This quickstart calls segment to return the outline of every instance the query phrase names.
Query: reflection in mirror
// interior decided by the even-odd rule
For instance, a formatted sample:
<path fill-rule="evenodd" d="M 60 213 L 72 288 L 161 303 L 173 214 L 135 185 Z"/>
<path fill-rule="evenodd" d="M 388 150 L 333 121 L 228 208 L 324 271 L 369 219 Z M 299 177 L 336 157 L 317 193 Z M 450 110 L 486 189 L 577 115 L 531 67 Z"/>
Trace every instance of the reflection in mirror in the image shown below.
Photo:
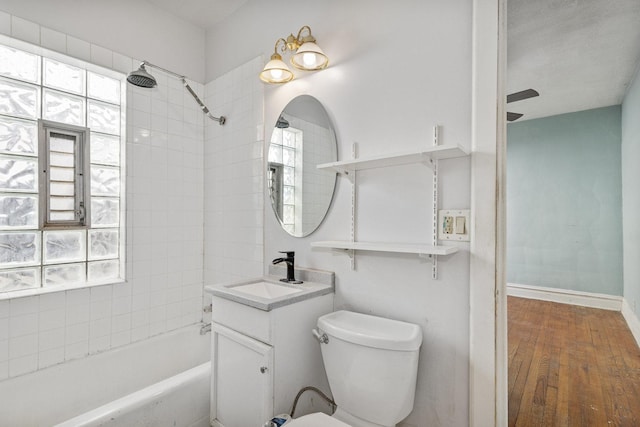
<path fill-rule="evenodd" d="M 324 219 L 332 200 L 336 181 L 336 173 L 328 170 L 317 170 L 316 165 L 337 160 L 337 143 L 333 127 L 327 114 L 321 103 L 311 96 L 302 95 L 295 98 L 289 103 L 278 117 L 271 136 L 268 154 L 267 185 L 272 206 L 277 218 L 285 231 L 296 237 L 304 237 L 315 231 Z"/>

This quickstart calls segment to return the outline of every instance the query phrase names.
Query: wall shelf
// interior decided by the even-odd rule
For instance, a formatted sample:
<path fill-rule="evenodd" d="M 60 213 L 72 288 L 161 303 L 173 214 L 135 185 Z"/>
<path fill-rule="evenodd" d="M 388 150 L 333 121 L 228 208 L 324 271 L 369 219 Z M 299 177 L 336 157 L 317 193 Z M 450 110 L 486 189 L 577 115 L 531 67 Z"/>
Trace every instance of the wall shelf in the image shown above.
<path fill-rule="evenodd" d="M 345 160 L 317 165 L 317 169 L 332 169 L 341 173 L 346 173 L 354 171 L 419 163 L 429 166 L 436 160 L 454 158 L 467 156 L 468 154 L 463 148 L 457 145 L 443 145 L 430 148 L 425 150 L 408 152 L 377 156 L 366 157 L 350 160 Z"/>
<path fill-rule="evenodd" d="M 435 246 L 420 244 L 398 243 L 364 242 L 336 241 L 319 241 L 310 243 L 313 247 L 348 250 L 381 252 L 404 253 L 417 254 L 421 256 L 440 255 L 449 255 L 457 252 L 459 248 L 451 246 Z"/>
<path fill-rule="evenodd" d="M 438 160 L 469 156 L 469 152 L 458 144 L 439 145 L 439 126 L 433 126 L 433 145 L 424 149 L 398 153 L 365 157 L 357 157 L 357 142 L 352 145 L 352 159 L 320 164 L 317 168 L 336 172 L 350 181 L 351 185 L 351 217 L 350 240 L 326 241 L 311 242 L 311 246 L 317 248 L 327 248 L 335 250 L 340 250 L 348 254 L 351 260 L 351 269 L 355 270 L 356 266 L 355 253 L 361 251 L 415 254 L 422 258 L 430 258 L 432 265 L 432 278 L 437 280 L 437 257 L 457 253 L 459 248 L 452 246 L 438 246 Z M 387 167 L 402 166 L 412 164 L 421 164 L 432 170 L 433 208 L 431 225 L 432 236 L 430 244 L 371 242 L 358 241 L 356 234 L 357 202 L 357 181 L 358 171 Z"/>

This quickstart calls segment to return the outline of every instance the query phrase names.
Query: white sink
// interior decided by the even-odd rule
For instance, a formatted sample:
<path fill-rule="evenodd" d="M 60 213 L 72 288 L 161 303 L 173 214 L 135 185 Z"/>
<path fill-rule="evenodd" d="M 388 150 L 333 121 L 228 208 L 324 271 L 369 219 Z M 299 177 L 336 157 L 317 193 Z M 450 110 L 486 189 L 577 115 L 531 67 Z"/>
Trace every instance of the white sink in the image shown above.
<path fill-rule="evenodd" d="M 301 292 L 302 290 L 288 285 L 262 281 L 237 286 L 229 287 L 235 291 L 258 297 L 268 299 L 275 299 L 283 296 Z"/>

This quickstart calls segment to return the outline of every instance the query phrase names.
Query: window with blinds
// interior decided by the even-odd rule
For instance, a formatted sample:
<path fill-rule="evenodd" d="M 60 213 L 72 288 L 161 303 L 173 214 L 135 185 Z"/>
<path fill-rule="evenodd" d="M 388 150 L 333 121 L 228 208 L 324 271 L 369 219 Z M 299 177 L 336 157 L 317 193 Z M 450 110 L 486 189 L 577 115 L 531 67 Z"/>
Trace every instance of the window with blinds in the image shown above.
<path fill-rule="evenodd" d="M 89 165 L 88 160 L 88 140 L 89 130 L 86 128 L 39 120 L 40 133 L 40 153 L 47 153 L 40 158 L 41 214 L 42 228 L 73 226 L 74 227 L 87 227 L 87 223 L 89 204 L 84 202 L 90 198 L 87 192 L 89 186 L 86 183 Z"/>

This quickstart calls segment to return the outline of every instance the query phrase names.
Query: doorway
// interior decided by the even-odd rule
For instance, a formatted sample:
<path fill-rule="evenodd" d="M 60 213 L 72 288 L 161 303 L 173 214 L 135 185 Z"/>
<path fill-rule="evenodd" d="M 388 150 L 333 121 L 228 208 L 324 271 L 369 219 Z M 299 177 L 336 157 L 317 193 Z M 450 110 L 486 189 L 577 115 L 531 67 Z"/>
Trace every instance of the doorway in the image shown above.
<path fill-rule="evenodd" d="M 518 93 L 532 89 L 538 93 L 506 104 L 512 118 L 507 131 L 507 293 L 526 300 L 510 298 L 508 303 L 510 339 L 548 343 L 549 332 L 557 328 L 553 336 L 574 326 L 589 324 L 586 343 L 596 344 L 600 333 L 615 329 L 604 315 L 616 313 L 617 319 L 625 323 L 620 313 L 626 293 L 623 268 L 622 145 L 623 104 L 640 62 L 640 3 L 635 0 L 625 0 L 613 3 L 600 0 L 571 1 L 549 0 L 536 1 L 508 0 L 507 29 L 507 93 Z M 581 335 L 575 331 L 565 340 L 559 340 L 550 347 L 541 347 L 534 362 L 546 366 L 547 377 L 534 372 L 529 403 L 543 414 L 550 379 L 561 381 L 580 380 L 580 375 L 594 366 L 592 362 L 579 362 L 575 376 L 562 379 L 551 367 L 558 343 L 576 350 Z M 518 425 L 512 398 L 518 380 L 509 374 L 509 425 Z M 531 422 L 537 425 L 562 425 L 561 418 L 553 417 L 542 424 L 544 416 Z M 556 303 L 571 304 L 573 312 L 564 321 L 554 315 L 568 307 Z M 623 426 L 629 418 L 618 413 L 618 419 L 608 413 L 607 420 Z M 615 386 L 607 405 L 619 408 L 626 407 L 624 401 L 616 402 Z M 517 338 L 510 333 L 516 322 L 526 336 Z M 514 364 L 516 348 L 509 345 L 509 361 Z M 583 416 L 596 409 L 578 406 Z M 583 425 L 574 413 L 572 425 Z M 537 319 L 535 315 L 545 311 L 549 316 Z M 586 316 L 596 309 L 594 320 Z M 520 367 L 510 370 L 519 376 Z M 523 326 L 528 321 L 532 326 L 528 329 Z M 600 416 L 607 411 L 600 407 Z"/>

